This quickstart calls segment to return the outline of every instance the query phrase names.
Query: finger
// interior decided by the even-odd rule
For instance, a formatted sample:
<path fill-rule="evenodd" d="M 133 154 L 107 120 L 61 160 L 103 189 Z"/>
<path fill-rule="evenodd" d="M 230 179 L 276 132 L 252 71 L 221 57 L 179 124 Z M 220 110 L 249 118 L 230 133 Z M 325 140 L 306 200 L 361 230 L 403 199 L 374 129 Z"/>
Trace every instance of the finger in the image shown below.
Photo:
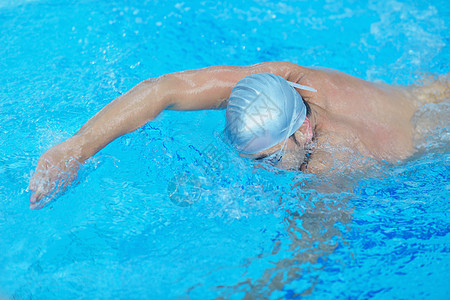
<path fill-rule="evenodd" d="M 30 203 L 29 207 L 32 209 L 40 209 L 53 200 L 61 191 L 64 185 L 64 181 L 57 181 L 59 182 L 54 182 L 50 184 L 45 184 L 38 187 L 36 191 L 30 198 Z"/>
<path fill-rule="evenodd" d="M 44 207 L 47 202 L 44 200 L 34 203 L 30 203 L 29 208 L 34 210 L 38 210 Z"/>
<path fill-rule="evenodd" d="M 30 202 L 34 203 L 37 202 L 48 193 L 48 190 L 51 189 L 51 186 L 49 186 L 48 182 L 40 182 L 40 184 L 35 188 L 35 192 L 31 195 L 30 200 Z"/>
<path fill-rule="evenodd" d="M 36 190 L 30 197 L 30 201 L 31 203 L 35 203 L 39 201 L 42 197 L 43 196 L 40 190 Z"/>
<path fill-rule="evenodd" d="M 49 197 L 46 197 L 46 194 L 40 193 L 34 200 L 32 203 L 30 199 L 30 201 L 29 208 L 34 209 L 40 209 L 44 207 L 50 200 L 49 201 Z"/>
<path fill-rule="evenodd" d="M 29 184 L 28 189 L 32 191 L 36 191 L 37 187 L 38 187 L 37 183 L 39 180 L 36 175 L 36 173 L 30 180 Z"/>
<path fill-rule="evenodd" d="M 43 208 L 53 200 L 57 195 L 57 190 L 55 189 L 49 194 L 41 195 L 40 199 L 36 202 L 34 203 L 30 203 L 29 207 L 34 210 L 38 210 Z"/>
<path fill-rule="evenodd" d="M 58 184 L 57 179 L 51 178 L 53 177 L 49 177 L 47 178 L 46 178 L 40 182 L 37 188 L 37 192 L 41 192 L 39 193 L 44 197 L 54 190 Z"/>
<path fill-rule="evenodd" d="M 34 191 L 37 190 L 38 186 L 43 183 L 43 177 L 48 174 L 48 170 L 44 170 L 37 168 L 36 169 L 30 180 L 29 186 L 28 187 L 29 189 Z"/>
<path fill-rule="evenodd" d="M 43 197 L 43 195 L 41 193 L 37 192 L 30 197 L 30 201 L 29 208 L 34 209 L 36 209 L 39 205 L 41 203 L 39 203 Z"/>
<path fill-rule="evenodd" d="M 29 208 L 35 210 L 33 209 L 37 209 L 37 204 L 33 203 L 30 203 L 29 206 Z"/>

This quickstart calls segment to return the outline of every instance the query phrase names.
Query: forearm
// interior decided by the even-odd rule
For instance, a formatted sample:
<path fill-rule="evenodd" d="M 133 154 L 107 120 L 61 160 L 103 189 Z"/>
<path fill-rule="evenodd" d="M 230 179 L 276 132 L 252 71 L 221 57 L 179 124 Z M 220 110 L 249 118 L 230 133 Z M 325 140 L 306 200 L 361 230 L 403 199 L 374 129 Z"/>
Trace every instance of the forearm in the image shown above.
<path fill-rule="evenodd" d="M 117 138 L 125 134 L 133 131 L 141 127 L 154 118 L 170 103 L 170 92 L 166 89 L 165 76 L 159 78 L 146 80 L 140 83 L 126 93 L 120 96 L 107 105 L 86 123 L 70 140 L 74 141 L 79 148 L 75 149 L 79 160 L 84 161 L 96 153 Z"/>

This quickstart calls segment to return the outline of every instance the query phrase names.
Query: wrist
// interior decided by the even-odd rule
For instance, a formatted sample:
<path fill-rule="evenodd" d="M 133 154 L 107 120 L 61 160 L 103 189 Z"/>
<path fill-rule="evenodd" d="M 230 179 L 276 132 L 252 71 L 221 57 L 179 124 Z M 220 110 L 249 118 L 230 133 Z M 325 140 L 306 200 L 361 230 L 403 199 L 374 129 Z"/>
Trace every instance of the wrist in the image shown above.
<path fill-rule="evenodd" d="M 70 153 L 73 158 L 82 163 L 94 155 L 97 151 L 91 139 L 87 136 L 83 134 L 76 134 L 64 142 L 67 149 L 68 153 Z"/>

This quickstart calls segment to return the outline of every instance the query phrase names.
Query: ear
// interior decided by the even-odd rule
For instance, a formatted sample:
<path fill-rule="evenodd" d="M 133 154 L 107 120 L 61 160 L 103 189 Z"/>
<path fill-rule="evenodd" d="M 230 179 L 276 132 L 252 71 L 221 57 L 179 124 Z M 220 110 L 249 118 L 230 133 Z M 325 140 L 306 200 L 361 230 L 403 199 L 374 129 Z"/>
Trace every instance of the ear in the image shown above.
<path fill-rule="evenodd" d="M 311 141 L 312 141 L 313 135 L 312 127 L 310 121 L 308 117 L 306 117 L 305 120 L 298 130 L 294 133 L 294 137 L 296 138 L 299 143 L 303 145 Z"/>

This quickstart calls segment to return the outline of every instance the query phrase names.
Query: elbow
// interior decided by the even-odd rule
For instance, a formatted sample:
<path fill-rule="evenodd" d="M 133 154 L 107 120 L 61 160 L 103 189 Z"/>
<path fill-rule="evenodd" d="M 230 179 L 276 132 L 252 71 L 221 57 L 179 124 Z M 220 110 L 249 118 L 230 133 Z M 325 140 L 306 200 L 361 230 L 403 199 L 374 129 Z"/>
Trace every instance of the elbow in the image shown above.
<path fill-rule="evenodd" d="M 173 88 L 177 86 L 177 79 L 170 74 L 166 74 L 155 78 L 151 78 L 141 81 L 138 85 L 139 87 L 148 92 L 151 97 L 151 101 L 160 102 L 162 103 L 164 107 L 169 107 L 174 104 L 175 94 L 175 88 Z"/>

